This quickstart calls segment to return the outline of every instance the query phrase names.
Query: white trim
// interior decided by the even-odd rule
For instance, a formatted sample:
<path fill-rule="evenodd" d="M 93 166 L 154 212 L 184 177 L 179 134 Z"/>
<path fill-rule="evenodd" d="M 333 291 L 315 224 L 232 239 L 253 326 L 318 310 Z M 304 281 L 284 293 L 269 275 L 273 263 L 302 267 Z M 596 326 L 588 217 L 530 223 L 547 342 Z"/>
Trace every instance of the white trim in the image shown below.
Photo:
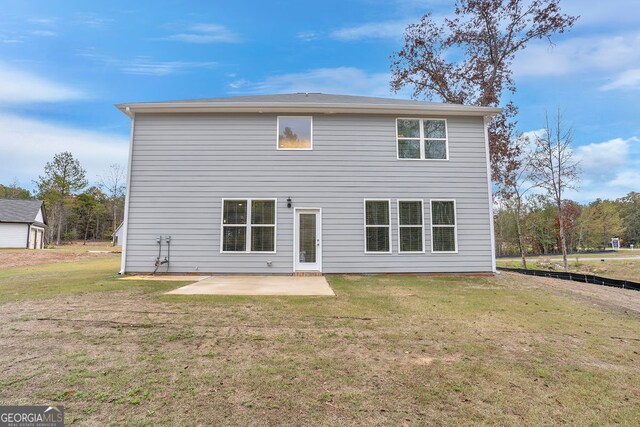
<path fill-rule="evenodd" d="M 322 261 L 323 244 L 324 245 L 322 234 L 323 227 L 322 226 L 322 208 L 312 207 L 294 207 L 293 212 L 294 217 L 293 220 L 293 257 L 292 272 L 301 271 L 317 271 L 322 272 L 323 268 Z M 298 217 L 299 211 L 314 211 L 317 217 L 316 220 L 316 238 L 320 240 L 319 249 L 316 253 L 316 263 L 318 266 L 318 270 L 308 269 L 297 269 L 298 261 L 298 243 L 297 239 L 298 235 Z"/>
<path fill-rule="evenodd" d="M 277 102 L 238 102 L 228 101 L 220 102 L 194 101 L 188 102 L 177 101 L 173 102 L 157 102 L 118 104 L 117 108 L 124 113 L 131 116 L 136 112 L 167 113 L 201 112 L 246 113 L 250 112 L 259 113 L 300 113 L 304 114 L 315 113 L 340 114 L 390 114 L 394 115 L 429 114 L 455 116 L 492 116 L 501 112 L 500 108 L 438 103 L 411 105 L 396 105 L 369 103 L 354 103 L 348 104 L 336 102 L 328 103 L 307 103 L 293 102 L 289 103 Z"/>
<path fill-rule="evenodd" d="M 430 199 L 430 229 L 431 251 L 432 254 L 454 254 L 458 253 L 458 235 L 457 231 L 458 229 L 457 206 L 456 199 Z M 453 202 L 454 210 L 454 223 L 453 227 L 454 231 L 454 235 L 455 251 L 434 251 L 433 244 L 434 244 L 433 231 L 433 227 L 451 228 L 451 225 L 433 225 L 433 207 L 432 203 L 435 202 Z"/>
<path fill-rule="evenodd" d="M 491 180 L 490 153 L 488 133 L 488 121 L 486 117 L 483 118 L 484 128 L 485 148 L 486 158 L 487 180 L 488 199 L 489 207 L 490 239 L 491 237 L 491 252 L 492 272 L 497 272 L 496 263 L 496 256 L 494 223 L 493 198 Z"/>
<path fill-rule="evenodd" d="M 363 233 L 364 253 L 367 254 L 375 255 L 392 254 L 392 240 L 391 225 L 392 221 L 391 214 L 391 199 L 369 198 L 363 200 Z M 366 201 L 386 201 L 388 205 L 388 215 L 389 223 L 387 226 L 381 225 L 366 225 Z M 367 251 L 367 232 L 366 234 L 367 227 L 387 227 L 388 231 L 389 245 L 389 251 Z"/>
<path fill-rule="evenodd" d="M 127 187 L 125 201 L 124 213 L 122 239 L 121 245 L 122 249 L 121 264 L 121 268 L 119 274 L 124 274 L 125 272 L 126 265 L 128 230 L 128 225 L 131 188 L 132 164 L 135 123 L 135 113 L 132 111 L 131 116 L 130 143 L 129 148 L 128 168 L 127 175 Z"/>
<path fill-rule="evenodd" d="M 397 226 L 398 235 L 398 254 L 425 254 L 425 228 L 424 207 L 424 203 L 423 199 L 397 199 L 397 220 L 398 228 Z M 413 225 L 400 225 L 400 202 L 420 202 L 422 218 L 421 219 L 422 251 L 401 251 L 401 235 L 400 231 L 401 227 L 412 228 L 416 228 L 419 226 Z"/>
<path fill-rule="evenodd" d="M 434 118 L 400 117 L 396 117 L 395 122 L 396 144 L 396 152 L 397 160 L 408 161 L 414 161 L 418 160 L 425 161 L 449 161 L 449 145 L 448 124 L 448 120 L 445 118 Z M 414 140 L 419 139 L 420 151 L 420 158 L 399 158 L 399 139 L 406 140 Z M 445 141 L 446 158 L 442 159 L 425 158 L 425 140 L 432 140 Z M 407 137 L 399 138 L 398 133 L 398 120 L 419 120 L 419 129 L 420 133 L 418 138 L 413 138 Z M 424 121 L 430 121 L 428 120 L 436 121 L 436 120 L 445 122 L 445 138 L 426 138 L 424 134 Z"/>
<path fill-rule="evenodd" d="M 287 115 L 289 116 L 282 115 L 278 115 L 276 119 L 276 149 L 286 151 L 313 151 L 313 116 L 307 116 Z M 288 117 L 299 118 L 310 118 L 310 148 L 283 148 L 279 147 L 279 126 L 280 118 L 290 118 Z"/>
<path fill-rule="evenodd" d="M 277 215 L 278 207 L 277 198 L 266 198 L 258 197 L 254 198 L 246 197 L 229 197 L 221 199 L 220 232 L 220 254 L 245 254 L 249 253 L 254 254 L 273 254 L 277 253 Z M 252 227 L 274 227 L 274 251 L 251 251 L 251 231 Z M 274 224 L 251 224 L 251 206 L 253 201 L 274 201 Z M 231 227 L 240 227 L 244 226 L 246 230 L 245 235 L 245 251 L 223 251 L 224 235 L 224 226 Z M 245 224 L 224 224 L 224 205 L 225 201 L 244 201 L 247 203 L 246 222 Z"/>

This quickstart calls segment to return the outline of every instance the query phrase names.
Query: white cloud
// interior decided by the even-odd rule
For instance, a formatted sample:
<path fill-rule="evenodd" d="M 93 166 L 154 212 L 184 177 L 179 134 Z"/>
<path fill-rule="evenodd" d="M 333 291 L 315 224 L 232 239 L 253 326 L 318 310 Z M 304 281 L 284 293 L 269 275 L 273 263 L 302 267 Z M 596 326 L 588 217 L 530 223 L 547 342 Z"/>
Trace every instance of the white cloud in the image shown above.
<path fill-rule="evenodd" d="M 576 25 L 581 27 L 590 26 L 600 26 L 607 25 L 618 28 L 621 26 L 630 24 L 631 29 L 637 27 L 637 18 L 640 13 L 640 3 L 636 0 L 595 1 L 575 0 L 563 0 L 561 3 L 562 11 L 572 15 L 581 15 Z"/>
<path fill-rule="evenodd" d="M 113 22 L 113 19 L 100 14 L 92 13 L 78 13 L 75 17 L 75 22 L 79 24 L 94 28 L 100 29 L 105 27 Z"/>
<path fill-rule="evenodd" d="M 333 31 L 330 33 L 330 37 L 339 40 L 346 41 L 350 41 L 366 39 L 379 39 L 384 38 L 401 39 L 403 36 L 405 28 L 409 24 L 410 20 L 389 20 L 391 21 L 370 22 L 354 26 L 341 28 Z"/>
<path fill-rule="evenodd" d="M 526 131 L 522 133 L 522 137 L 527 138 L 531 143 L 535 142 L 536 138 L 544 136 L 546 131 L 545 130 L 545 129 L 540 128 L 542 129 Z"/>
<path fill-rule="evenodd" d="M 615 138 L 605 141 L 573 147 L 574 160 L 578 161 L 581 172 L 577 190 L 566 190 L 565 197 L 581 203 L 588 203 L 598 198 L 603 199 L 615 199 L 623 196 L 631 191 L 638 191 L 640 187 L 640 138 L 634 136 L 627 138 Z M 533 142 L 536 136 L 544 134 L 544 129 L 524 132 L 524 135 L 530 137 Z M 526 149 L 533 149 L 532 145 Z M 542 190 L 533 190 L 537 193 Z"/>
<path fill-rule="evenodd" d="M 608 175 L 619 167 L 629 162 L 629 152 L 630 144 L 634 141 L 638 142 L 637 138 L 624 139 L 620 138 L 616 138 L 608 141 L 584 145 L 577 147 L 574 151 L 577 159 L 580 161 L 581 167 L 584 173 L 589 173 L 590 176 L 607 174 Z"/>
<path fill-rule="evenodd" d="M 159 61 L 146 56 L 138 56 L 131 59 L 121 59 L 96 53 L 92 51 L 87 51 L 78 54 L 79 56 L 87 58 L 107 66 L 115 68 L 126 74 L 153 76 L 161 77 L 182 72 L 189 69 L 200 68 L 211 68 L 218 64 L 212 61 Z"/>
<path fill-rule="evenodd" d="M 147 57 L 137 57 L 130 61 L 123 61 L 120 65 L 121 70 L 125 73 L 129 74 L 153 76 L 164 76 L 177 73 L 187 69 L 200 68 L 208 68 L 216 66 L 217 62 L 197 61 L 155 61 Z"/>
<path fill-rule="evenodd" d="M 9 37 L 2 35 L 0 35 L 0 44 L 11 44 L 22 43 L 23 41 L 21 38 L 17 37 Z"/>
<path fill-rule="evenodd" d="M 87 171 L 87 178 L 91 181 L 95 181 L 97 176 L 105 170 L 109 164 L 116 163 L 126 167 L 128 152 L 128 137 L 72 127 L 66 125 L 48 122 L 0 112 L 0 140 L 9 142 L 0 145 L 0 159 L 2 159 L 2 168 L 0 168 L 0 182 L 12 182 L 15 176 L 24 187 L 32 187 L 32 181 L 42 174 L 45 163 L 50 160 L 54 154 L 65 151 L 70 151 Z"/>
<path fill-rule="evenodd" d="M 315 40 L 319 38 L 320 36 L 319 32 L 313 31 L 303 31 L 305 32 L 300 32 L 296 34 L 296 37 L 301 40 L 305 42 L 307 42 Z"/>
<path fill-rule="evenodd" d="M 234 32 L 222 25 L 207 23 L 193 24 L 188 28 L 188 32 L 173 34 L 163 38 L 163 40 L 177 41 L 200 44 L 215 43 L 231 43 L 239 41 L 239 36 Z"/>
<path fill-rule="evenodd" d="M 582 176 L 578 191 L 567 191 L 567 197 L 583 203 L 592 201 L 597 198 L 606 199 L 613 199 L 621 197 L 631 191 L 638 191 L 640 184 L 640 171 L 637 167 L 640 163 L 640 138 L 636 137 L 628 138 L 615 138 L 607 141 L 580 146 L 575 148 L 575 158 L 580 161 Z"/>
<path fill-rule="evenodd" d="M 611 82 L 603 86 L 601 90 L 628 89 L 640 89 L 640 68 L 636 68 L 634 69 L 627 70 L 621 73 Z"/>
<path fill-rule="evenodd" d="M 48 37 L 52 37 L 57 36 L 57 33 L 54 32 L 49 30 L 32 30 L 34 31 L 30 31 L 29 33 L 36 36 Z"/>
<path fill-rule="evenodd" d="M 614 179 L 608 183 L 613 186 L 617 186 L 626 188 L 630 190 L 638 191 L 640 184 L 640 171 L 627 170 L 617 174 Z"/>
<path fill-rule="evenodd" d="M 369 73 L 354 67 L 339 67 L 337 68 L 320 68 L 298 73 L 293 73 L 270 76 L 259 82 L 250 82 L 242 79 L 232 82 L 228 85 L 236 92 L 241 93 L 284 93 L 315 92 L 372 96 L 391 96 L 389 85 L 390 77 L 389 73 Z"/>
<path fill-rule="evenodd" d="M 13 104 L 37 102 L 57 102 L 82 98 L 83 94 L 78 90 L 63 84 L 51 81 L 28 72 L 10 67 L 0 62 L 0 97 L 0 104 Z"/>
<path fill-rule="evenodd" d="M 592 73 L 596 71 L 621 71 L 640 64 L 640 33 L 635 32 L 608 36 L 576 37 L 566 39 L 552 46 L 548 42 L 540 41 L 532 44 L 518 55 L 513 65 L 514 74 L 519 77 L 536 76 L 557 76 L 575 73 Z"/>
<path fill-rule="evenodd" d="M 43 25 L 51 25 L 57 22 L 57 18 L 51 17 L 39 18 L 33 17 L 35 18 L 29 18 L 27 21 L 34 24 Z"/>

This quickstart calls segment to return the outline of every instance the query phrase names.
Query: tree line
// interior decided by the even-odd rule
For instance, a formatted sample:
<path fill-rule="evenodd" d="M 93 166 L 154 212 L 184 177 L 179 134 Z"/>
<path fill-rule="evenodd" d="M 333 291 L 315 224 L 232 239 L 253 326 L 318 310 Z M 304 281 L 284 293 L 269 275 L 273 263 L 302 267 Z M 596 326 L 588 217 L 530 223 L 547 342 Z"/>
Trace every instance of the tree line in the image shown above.
<path fill-rule="evenodd" d="M 567 199 L 563 200 L 563 221 L 566 228 L 566 242 L 568 250 L 573 252 L 602 250 L 611 247 L 611 238 L 620 238 L 623 247 L 640 247 L 640 192 L 631 192 L 625 196 L 612 200 L 598 199 L 588 204 L 580 204 Z M 549 254 L 561 252 L 560 223 L 557 208 L 551 201 L 542 195 L 532 194 L 523 199 L 520 210 L 520 221 L 513 203 L 502 203 L 494 214 L 496 256 L 520 255 L 524 252 L 523 266 L 526 266 L 526 254 Z"/>
<path fill-rule="evenodd" d="M 113 233 L 123 220 L 125 196 L 125 170 L 119 164 L 113 164 L 99 177 L 96 184 L 89 185 L 85 170 L 71 152 L 62 152 L 54 155 L 53 159 L 46 163 L 43 174 L 35 181 L 36 189 L 33 193 L 27 189 L 22 188 L 15 182 L 8 186 L 0 185 L 0 198 L 29 199 L 36 199 L 44 201 L 48 224 L 45 240 L 47 244 L 60 244 L 64 241 L 75 240 L 103 240 L 110 239 Z"/>

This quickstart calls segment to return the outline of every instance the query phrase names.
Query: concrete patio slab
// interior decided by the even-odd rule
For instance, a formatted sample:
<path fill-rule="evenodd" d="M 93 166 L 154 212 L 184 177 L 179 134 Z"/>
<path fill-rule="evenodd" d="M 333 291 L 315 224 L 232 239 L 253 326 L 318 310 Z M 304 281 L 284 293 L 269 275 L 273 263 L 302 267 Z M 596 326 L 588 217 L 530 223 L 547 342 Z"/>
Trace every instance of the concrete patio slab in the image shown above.
<path fill-rule="evenodd" d="M 195 283 L 167 292 L 167 294 L 192 295 L 253 295 L 306 296 L 336 296 L 324 276 L 308 277 L 278 276 L 212 276 Z"/>
<path fill-rule="evenodd" d="M 121 280 L 142 280 L 165 281 L 188 281 L 195 282 L 200 281 L 211 276 L 180 275 L 156 275 L 158 276 L 150 275 L 127 275 L 119 279 Z"/>

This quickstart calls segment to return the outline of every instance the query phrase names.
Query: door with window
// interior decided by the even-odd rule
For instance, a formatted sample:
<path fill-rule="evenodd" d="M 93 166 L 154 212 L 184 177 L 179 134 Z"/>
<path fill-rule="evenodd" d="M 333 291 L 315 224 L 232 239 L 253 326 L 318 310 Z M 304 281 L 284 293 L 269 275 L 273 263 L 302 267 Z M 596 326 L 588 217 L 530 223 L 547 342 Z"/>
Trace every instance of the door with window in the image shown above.
<path fill-rule="evenodd" d="M 294 243 L 295 271 L 321 271 L 322 248 L 321 233 L 321 213 L 320 209 L 295 209 L 295 239 Z"/>

